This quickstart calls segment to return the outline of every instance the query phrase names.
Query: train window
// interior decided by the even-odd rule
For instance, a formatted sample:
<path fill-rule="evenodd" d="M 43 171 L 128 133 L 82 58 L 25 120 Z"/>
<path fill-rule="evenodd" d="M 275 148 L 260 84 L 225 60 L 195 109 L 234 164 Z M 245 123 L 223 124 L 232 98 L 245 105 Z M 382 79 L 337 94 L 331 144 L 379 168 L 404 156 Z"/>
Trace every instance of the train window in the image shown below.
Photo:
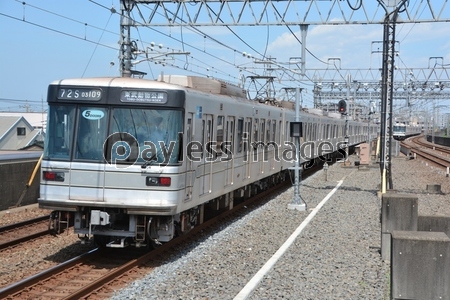
<path fill-rule="evenodd" d="M 291 142 L 293 141 L 293 137 L 290 137 L 289 128 L 289 121 L 287 121 L 285 122 L 284 131 L 284 135 L 285 139 L 282 144 L 284 146 L 285 143 L 287 142 Z"/>
<path fill-rule="evenodd" d="M 192 119 L 190 116 L 187 120 L 186 137 L 186 145 L 190 145 L 190 143 L 192 140 Z M 192 155 L 191 150 L 192 150 L 191 147 L 187 147 L 187 155 L 189 159 L 187 161 L 188 163 L 191 162 Z"/>
<path fill-rule="evenodd" d="M 317 138 L 317 125 L 315 122 L 312 126 L 312 137 L 311 135 L 312 141 L 315 141 Z"/>
<path fill-rule="evenodd" d="M 275 141 L 276 125 L 276 120 L 272 120 L 272 132 L 271 130 L 272 138 L 269 140 L 272 142 L 277 142 Z"/>
<path fill-rule="evenodd" d="M 231 152 L 231 156 L 234 152 L 234 125 L 235 127 L 234 117 L 228 117 L 227 124 L 227 143 L 228 141 L 227 147 Z"/>
<path fill-rule="evenodd" d="M 308 123 L 304 122 L 302 122 L 302 130 L 303 130 L 302 134 L 302 138 L 305 140 L 309 139 L 308 138 L 307 136 L 308 132 Z M 285 132 L 287 130 L 286 128 Z M 293 138 L 290 139 L 293 140 Z M 287 134 L 289 134 L 288 132 Z"/>
<path fill-rule="evenodd" d="M 325 124 L 319 124 L 319 129 L 318 140 L 320 140 L 324 139 L 324 137 L 326 134 L 326 128 Z"/>
<path fill-rule="evenodd" d="M 103 148 L 107 135 L 107 113 L 106 108 L 92 107 L 81 106 L 79 109 L 79 113 L 75 148 L 75 159 L 98 160 L 103 160 Z"/>
<path fill-rule="evenodd" d="M 280 119 L 279 124 L 278 128 L 279 126 L 278 133 L 279 133 L 278 137 L 278 141 L 277 141 L 279 146 L 281 147 L 283 145 L 282 143 L 283 137 L 282 124 L 283 124 L 281 120 Z"/>
<path fill-rule="evenodd" d="M 260 126 L 260 138 L 258 142 L 260 142 L 264 143 L 265 141 L 265 119 L 261 119 Z"/>
<path fill-rule="evenodd" d="M 310 123 L 308 123 L 308 141 L 311 141 L 312 139 L 312 129 L 313 131 L 312 124 Z"/>
<path fill-rule="evenodd" d="M 212 140 L 213 126 L 212 122 L 213 124 L 212 118 L 208 118 L 207 121 L 207 129 L 205 133 L 206 135 L 206 144 L 210 145 L 209 142 L 210 144 Z M 208 149 L 205 147 L 204 147 L 208 152 L 207 158 L 215 159 L 216 158 L 212 156 L 214 155 L 213 153 L 209 153 L 210 151 L 210 149 Z"/>
<path fill-rule="evenodd" d="M 267 120 L 266 131 L 266 141 L 267 145 L 270 141 L 274 141 L 272 140 L 271 139 L 271 122 L 272 122 L 271 120 Z"/>
<path fill-rule="evenodd" d="M 252 123 L 252 119 L 250 118 L 246 118 L 245 125 L 245 130 L 243 136 L 243 151 L 246 152 L 248 151 L 248 145 L 250 145 L 251 141 L 251 135 Z"/>
<path fill-rule="evenodd" d="M 224 115 L 223 117 L 222 115 L 217 117 L 216 136 L 216 143 L 217 141 L 216 148 L 216 152 L 217 156 L 221 156 L 222 154 L 221 146 L 223 142 L 223 138 L 224 132 L 223 127 L 224 119 Z"/>
<path fill-rule="evenodd" d="M 253 137 L 253 143 L 257 143 L 259 138 L 258 138 L 259 120 L 257 119 L 256 118 L 254 122 Z"/>
<path fill-rule="evenodd" d="M 203 150 L 203 146 L 205 145 L 205 120 L 202 120 L 201 141 L 201 145 L 202 149 Z M 201 158 L 203 158 L 203 151 L 202 152 L 201 153 Z"/>
<path fill-rule="evenodd" d="M 321 140 L 324 135 L 324 124 L 320 124 L 320 122 L 318 125 L 317 140 Z"/>
<path fill-rule="evenodd" d="M 48 110 L 48 119 L 47 130 L 45 139 L 44 154 L 44 159 L 54 159 L 69 160 L 70 156 L 70 151 L 72 148 L 72 134 L 74 131 L 76 108 L 74 105 L 56 105 L 50 104 Z"/>
<path fill-rule="evenodd" d="M 243 118 L 239 118 L 238 120 L 237 133 L 237 143 L 238 147 L 237 152 L 240 153 L 242 152 L 243 148 L 242 143 L 243 145 L 243 136 L 244 124 L 244 120 Z"/>
<path fill-rule="evenodd" d="M 181 147 L 180 143 L 181 141 L 179 133 L 183 131 L 183 122 L 182 111 L 178 110 L 156 109 L 147 109 L 115 108 L 112 112 L 110 133 L 121 133 L 121 137 L 125 133 L 131 135 L 138 144 L 138 157 L 134 158 L 130 157 L 126 160 L 132 160 L 136 159 L 137 162 L 143 163 L 151 159 L 158 163 L 177 163 L 179 159 L 179 154 Z M 107 157 L 108 161 L 114 153 L 113 149 L 108 149 Z"/>

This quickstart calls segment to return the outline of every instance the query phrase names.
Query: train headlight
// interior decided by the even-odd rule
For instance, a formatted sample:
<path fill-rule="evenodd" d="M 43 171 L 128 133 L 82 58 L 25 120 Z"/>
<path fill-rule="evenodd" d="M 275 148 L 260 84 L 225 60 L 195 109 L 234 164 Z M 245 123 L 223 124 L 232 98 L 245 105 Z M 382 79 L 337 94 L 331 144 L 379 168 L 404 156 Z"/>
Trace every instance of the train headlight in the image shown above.
<path fill-rule="evenodd" d="M 43 179 L 47 181 L 58 181 L 63 182 L 64 180 L 64 172 L 57 172 L 47 171 L 43 171 Z"/>
<path fill-rule="evenodd" d="M 152 177 L 148 176 L 147 178 L 146 176 L 146 185 L 149 186 L 170 186 L 171 184 L 171 178 L 169 177 Z"/>

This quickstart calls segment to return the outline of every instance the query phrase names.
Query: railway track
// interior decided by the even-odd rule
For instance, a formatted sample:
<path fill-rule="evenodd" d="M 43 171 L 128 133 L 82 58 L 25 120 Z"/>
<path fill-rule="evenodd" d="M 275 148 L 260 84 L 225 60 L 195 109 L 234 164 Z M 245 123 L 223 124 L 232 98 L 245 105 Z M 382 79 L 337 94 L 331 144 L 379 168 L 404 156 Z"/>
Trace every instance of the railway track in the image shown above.
<path fill-rule="evenodd" d="M 0 227 L 0 250 L 34 239 L 43 236 L 53 233 L 49 229 L 49 216 L 43 216 L 39 217 L 25 221 L 13 224 Z"/>
<path fill-rule="evenodd" d="M 109 297 L 117 290 L 137 279 L 142 277 L 165 260 L 183 246 L 195 244 L 202 236 L 207 235 L 227 222 L 234 220 L 240 215 L 247 213 L 251 208 L 260 206 L 277 193 L 281 192 L 290 187 L 291 183 L 289 179 L 247 200 L 194 228 L 187 233 L 151 251 L 144 249 L 135 249 L 97 248 L 42 272 L 0 289 L 0 299 L 104 299 Z M 318 170 L 318 166 L 304 171 L 304 178 Z"/>
<path fill-rule="evenodd" d="M 0 299 L 32 299 L 36 298 L 45 299 L 103 299 L 119 288 L 148 272 L 162 259 L 180 247 L 181 244 L 192 243 L 203 233 L 212 230 L 225 222 L 248 210 L 248 207 L 262 202 L 270 196 L 283 190 L 290 186 L 289 180 L 282 183 L 255 196 L 227 211 L 213 218 L 194 228 L 190 232 L 140 256 L 130 254 L 138 253 L 127 248 L 123 249 L 96 249 L 59 265 L 4 288 L 0 290 Z"/>
<path fill-rule="evenodd" d="M 428 160 L 437 165 L 446 168 L 450 168 L 450 148 L 448 147 L 437 145 L 429 142 L 425 140 L 423 136 L 418 136 L 402 142 L 402 146 L 407 148 L 410 152 L 420 156 L 425 159 Z"/>

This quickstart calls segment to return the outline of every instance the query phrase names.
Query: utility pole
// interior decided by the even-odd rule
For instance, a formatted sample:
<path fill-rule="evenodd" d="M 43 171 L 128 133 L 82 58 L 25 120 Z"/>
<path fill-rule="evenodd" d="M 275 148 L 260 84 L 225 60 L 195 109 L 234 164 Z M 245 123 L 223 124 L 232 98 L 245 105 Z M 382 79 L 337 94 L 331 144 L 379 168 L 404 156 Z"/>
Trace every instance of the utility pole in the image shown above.
<path fill-rule="evenodd" d="M 381 142 L 380 153 L 381 193 L 385 193 L 388 183 L 389 189 L 393 189 L 391 162 L 392 150 L 392 133 L 393 105 L 392 101 L 393 95 L 394 76 L 395 40 L 395 26 L 399 11 L 405 4 L 407 0 L 401 0 L 400 4 L 390 13 L 385 6 L 386 14 L 384 21 L 383 48 L 381 100 L 381 121 L 380 136 Z"/>

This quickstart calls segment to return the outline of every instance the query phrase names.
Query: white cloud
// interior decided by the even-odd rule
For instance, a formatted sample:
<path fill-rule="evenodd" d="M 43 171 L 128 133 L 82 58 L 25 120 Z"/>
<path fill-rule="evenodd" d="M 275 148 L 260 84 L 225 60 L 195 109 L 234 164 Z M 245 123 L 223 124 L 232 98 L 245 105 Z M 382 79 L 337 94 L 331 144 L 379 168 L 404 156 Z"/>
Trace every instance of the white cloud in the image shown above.
<path fill-rule="evenodd" d="M 306 60 L 307 66 L 313 68 L 327 68 L 323 62 L 327 62 L 331 58 L 339 58 L 343 67 L 349 68 L 370 67 L 367 63 L 370 59 L 372 41 L 381 39 L 382 34 L 381 27 L 355 25 L 353 26 L 350 25 L 346 26 L 316 26 L 309 29 L 306 38 L 306 47 L 312 54 L 307 53 Z M 294 36 L 289 32 L 285 32 L 277 38 L 270 44 L 269 51 L 272 55 L 281 59 L 288 61 L 291 56 L 301 56 L 301 48 L 300 44 Z M 294 32 L 300 41 L 301 37 L 300 31 Z M 284 49 L 292 49 L 290 52 Z"/>
<path fill-rule="evenodd" d="M 314 56 L 325 62 L 332 58 L 340 58 L 341 68 L 378 68 L 381 64 L 382 55 L 383 25 L 341 25 L 335 26 L 323 25 L 309 28 L 306 39 L 306 47 Z M 426 23 L 422 24 L 397 24 L 396 29 L 396 50 L 400 51 L 402 67 L 419 68 L 427 67 L 429 57 L 444 57 L 444 63 L 450 59 L 450 42 L 445 38 L 448 34 L 450 24 L 444 23 Z M 289 57 L 301 55 L 301 47 L 299 42 L 289 31 L 285 31 L 270 43 L 268 52 L 280 61 L 289 61 Z M 306 60 L 307 68 L 326 68 L 326 65 L 307 53 Z M 298 39 L 301 40 L 301 35 L 299 29 L 295 33 Z"/>

